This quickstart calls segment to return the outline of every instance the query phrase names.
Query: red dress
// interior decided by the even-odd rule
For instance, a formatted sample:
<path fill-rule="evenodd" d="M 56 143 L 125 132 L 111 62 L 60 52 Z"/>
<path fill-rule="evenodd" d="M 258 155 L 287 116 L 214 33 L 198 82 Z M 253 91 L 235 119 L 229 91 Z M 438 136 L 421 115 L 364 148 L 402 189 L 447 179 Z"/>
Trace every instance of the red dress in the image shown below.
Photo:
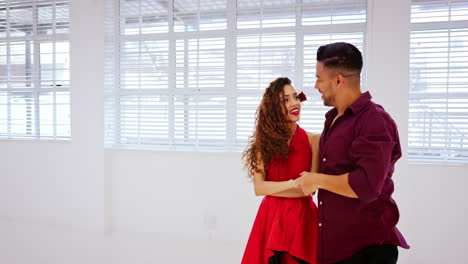
<path fill-rule="evenodd" d="M 308 263 L 315 264 L 316 258 L 318 227 L 317 207 L 313 201 L 311 196 L 299 198 L 284 198 L 271 196 L 267 196 L 262 199 L 242 260 L 242 264 L 268 264 L 269 258 L 273 256 L 277 252 L 287 252 L 285 260 L 281 263 L 298 263 L 291 256 L 298 258 Z M 290 147 L 293 149 L 289 152 L 287 161 L 273 160 L 268 166 L 267 181 L 286 181 L 290 179 L 298 178 L 300 173 L 304 171 L 309 171 L 311 167 L 311 150 L 307 133 L 301 128 L 298 125 L 296 131 L 291 140 Z"/>

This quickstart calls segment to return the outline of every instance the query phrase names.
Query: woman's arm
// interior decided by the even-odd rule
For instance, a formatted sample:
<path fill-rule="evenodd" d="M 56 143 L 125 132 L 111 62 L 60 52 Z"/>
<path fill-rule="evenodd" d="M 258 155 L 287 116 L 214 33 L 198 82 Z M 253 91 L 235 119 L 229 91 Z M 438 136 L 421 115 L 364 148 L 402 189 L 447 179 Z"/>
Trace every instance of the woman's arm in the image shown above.
<path fill-rule="evenodd" d="M 317 134 L 312 136 L 311 144 L 312 154 L 312 165 L 311 172 L 318 172 L 320 167 L 320 163 L 319 146 L 320 138 L 321 134 Z"/>
<path fill-rule="evenodd" d="M 318 172 L 320 164 L 319 153 L 319 148 L 320 134 L 315 134 L 315 135 L 309 132 L 307 132 L 310 146 L 312 154 L 312 159 L 310 172 Z"/>
<path fill-rule="evenodd" d="M 284 191 L 275 193 L 270 195 L 271 196 L 279 197 L 292 198 L 296 198 L 309 196 L 311 195 L 305 195 L 303 191 L 298 187 Z M 295 183 L 296 186 L 300 186 L 299 185 Z"/>
<path fill-rule="evenodd" d="M 272 196 L 292 198 L 299 197 L 303 197 L 305 196 L 301 189 L 297 187 L 295 180 L 281 181 L 275 182 L 277 181 L 266 181 L 264 177 L 261 173 L 254 173 L 253 181 L 255 194 L 258 196 Z M 259 168 L 260 170 L 264 170 L 264 166 L 261 160 L 260 154 L 258 154 Z"/>
<path fill-rule="evenodd" d="M 276 196 L 273 194 L 279 193 L 293 189 L 300 191 L 297 187 L 296 189 L 296 184 L 294 180 L 284 181 L 266 181 L 263 175 L 259 173 L 255 173 L 254 176 L 253 183 L 254 185 L 255 195 L 260 196 L 268 196 L 266 195 Z M 289 197 L 287 196 L 280 196 L 283 197 Z M 283 195 L 285 195 L 284 192 Z"/>
<path fill-rule="evenodd" d="M 315 135 L 309 132 L 307 132 L 311 149 L 312 155 L 311 167 L 310 172 L 318 172 L 320 167 L 319 146 L 320 138 L 321 134 L 315 134 Z M 314 195 L 316 191 L 319 187 L 315 185 L 316 186 L 309 186 L 311 187 L 307 191 L 303 191 L 304 194 L 310 194 Z M 297 180 L 296 183 L 300 183 Z"/>

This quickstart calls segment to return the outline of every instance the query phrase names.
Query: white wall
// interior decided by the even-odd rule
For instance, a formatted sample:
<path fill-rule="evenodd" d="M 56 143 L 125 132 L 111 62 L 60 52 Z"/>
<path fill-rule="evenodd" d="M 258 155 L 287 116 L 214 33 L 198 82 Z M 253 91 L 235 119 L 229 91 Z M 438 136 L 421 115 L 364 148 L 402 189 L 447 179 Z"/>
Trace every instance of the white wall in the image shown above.
<path fill-rule="evenodd" d="M 97 0 L 72 0 L 71 24 L 72 140 L 68 142 L 38 141 L 0 141 L 0 158 L 2 165 L 0 176 L 0 262 L 12 264 L 27 263 L 179 263 L 191 260 L 196 263 L 238 263 L 259 203 L 241 168 L 239 153 L 201 153 L 103 149 L 103 108 L 102 25 L 103 3 Z M 395 197 L 401 209 L 400 229 L 412 247 L 411 251 L 401 250 L 401 263 L 465 263 L 462 254 L 468 238 L 467 182 L 468 166 L 428 165 L 407 164 L 405 157 L 399 161 L 395 175 L 396 185 Z M 402 144 L 406 147 L 408 83 L 409 0 L 390 1 L 376 0 L 371 2 L 369 10 L 369 28 L 373 33 L 368 35 L 367 48 L 368 88 L 375 100 L 386 108 L 398 123 Z M 72 256 L 78 257 L 72 261 L 67 259 Z"/>
<path fill-rule="evenodd" d="M 166 232 L 185 235 L 196 238 L 230 240 L 242 241 L 247 237 L 250 230 L 244 227 L 251 225 L 257 208 L 259 199 L 254 196 L 252 188 L 240 165 L 240 153 L 212 153 L 166 152 L 122 150 L 110 150 L 105 153 L 110 156 L 110 166 L 112 170 L 112 229 L 116 231 L 121 230 L 143 232 Z"/>
<path fill-rule="evenodd" d="M 101 1 L 86 0 L 71 1 L 70 55 L 71 79 L 71 120 L 72 140 L 64 142 L 46 141 L 13 141 L 4 140 L 0 141 L 0 154 L 2 170 L 0 176 L 0 184 L 3 189 L 2 195 L 6 195 L 0 208 L 0 216 L 7 216 L 12 218 L 27 219 L 94 230 L 98 231 L 103 229 L 104 223 L 104 161 L 103 136 L 103 58 L 102 49 L 104 37 L 102 28 L 103 20 L 103 10 Z"/>
<path fill-rule="evenodd" d="M 468 166 L 433 165 L 422 164 L 418 165 L 410 165 L 406 181 L 407 197 L 399 197 L 400 205 L 408 200 L 410 204 L 402 213 L 401 226 L 413 248 L 408 252 L 410 261 L 407 263 L 466 263 L 466 246 L 468 242 L 468 206 L 466 202 L 468 198 L 467 190 L 468 184 Z"/>

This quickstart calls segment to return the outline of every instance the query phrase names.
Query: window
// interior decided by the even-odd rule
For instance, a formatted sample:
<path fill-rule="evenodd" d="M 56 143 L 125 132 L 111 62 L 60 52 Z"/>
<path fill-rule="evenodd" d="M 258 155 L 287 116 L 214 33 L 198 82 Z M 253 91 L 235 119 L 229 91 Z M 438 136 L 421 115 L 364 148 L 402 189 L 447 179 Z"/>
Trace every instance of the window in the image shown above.
<path fill-rule="evenodd" d="M 58 139 L 66 139 L 70 137 L 70 107 L 69 46 L 68 36 L 69 26 L 69 6 L 68 1 L 53 0 L 20 1 L 9 0 L 0 2 L 0 55 L 0 138 Z"/>
<path fill-rule="evenodd" d="M 430 1 L 412 0 L 411 20 L 412 24 L 410 54 L 410 80 L 409 115 L 409 160 L 414 161 L 451 162 L 468 162 L 468 1 Z"/>
<path fill-rule="evenodd" d="M 122 0 L 118 2 L 108 1 L 106 10 L 112 10 L 106 16 L 106 79 L 105 83 L 106 107 L 105 142 L 108 147 L 143 148 L 181 150 L 235 151 L 245 148 L 248 138 L 253 132 L 255 112 L 264 90 L 275 78 L 283 76 L 289 77 L 298 91 L 304 90 L 310 99 L 304 103 L 301 125 L 308 130 L 321 132 L 325 109 L 319 96 L 314 90 L 316 49 L 321 45 L 337 41 L 348 41 L 364 51 L 364 43 L 366 23 L 366 1 L 341 0 L 337 1 L 305 0 L 298 4 L 296 0 L 224 0 L 216 1 L 200 0 L 196 1 L 182 0 L 165 1 L 133 0 Z"/>

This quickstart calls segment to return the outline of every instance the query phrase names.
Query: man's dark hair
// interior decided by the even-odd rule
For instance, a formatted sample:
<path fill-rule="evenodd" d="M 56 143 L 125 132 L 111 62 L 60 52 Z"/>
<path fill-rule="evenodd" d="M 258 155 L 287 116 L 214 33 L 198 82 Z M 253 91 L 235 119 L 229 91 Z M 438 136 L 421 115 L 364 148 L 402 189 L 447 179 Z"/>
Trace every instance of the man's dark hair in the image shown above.
<path fill-rule="evenodd" d="M 333 43 L 322 46 L 317 50 L 317 61 L 324 63 L 324 66 L 328 68 L 341 69 L 352 71 L 356 71 L 361 72 L 363 64 L 362 55 L 360 51 L 353 45 L 348 43 L 342 42 L 336 42 L 338 43 Z"/>

